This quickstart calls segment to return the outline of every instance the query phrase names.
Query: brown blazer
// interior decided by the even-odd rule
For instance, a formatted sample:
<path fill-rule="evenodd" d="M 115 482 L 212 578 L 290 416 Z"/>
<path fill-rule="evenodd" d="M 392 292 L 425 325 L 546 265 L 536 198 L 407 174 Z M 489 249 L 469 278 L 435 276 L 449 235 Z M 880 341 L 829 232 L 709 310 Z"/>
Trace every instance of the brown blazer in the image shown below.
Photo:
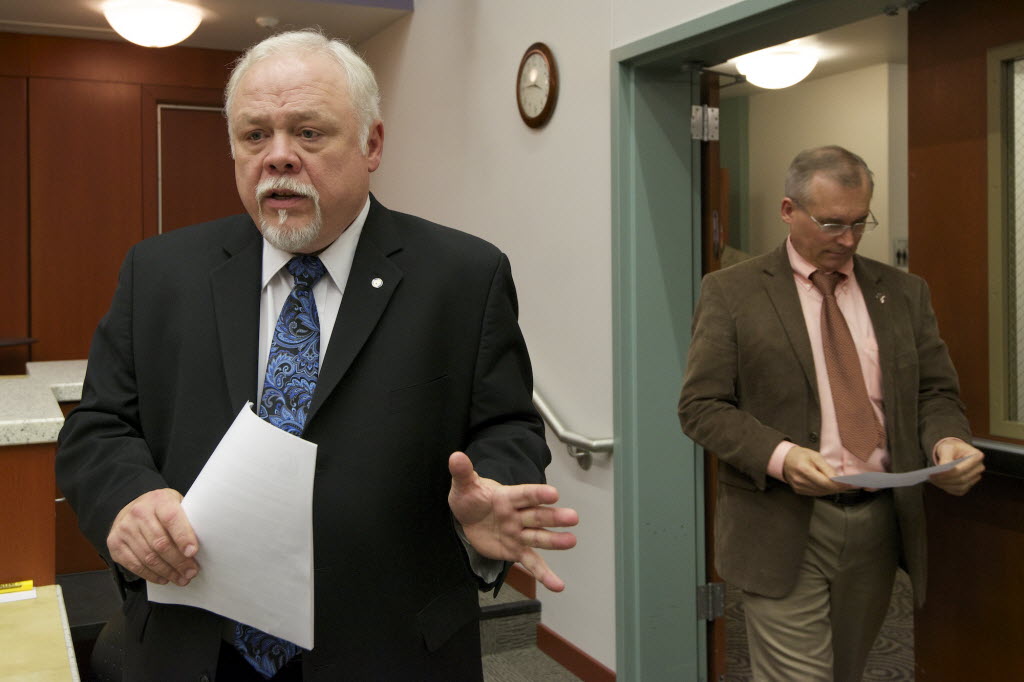
<path fill-rule="evenodd" d="M 813 498 L 796 494 L 787 484 L 767 475 L 767 464 L 774 449 L 782 439 L 813 449 L 819 448 L 820 406 L 811 347 L 785 244 L 772 252 L 705 276 L 693 324 L 693 333 L 678 413 L 685 434 L 719 457 L 718 501 L 715 520 L 716 568 L 725 580 L 745 590 L 775 598 L 786 595 L 794 586 L 808 535 Z M 927 285 L 921 278 L 869 259 L 855 255 L 854 272 L 864 296 L 878 342 L 888 443 L 894 473 L 927 466 L 935 442 L 950 435 L 970 441 L 969 427 L 958 394 L 958 380 L 944 342 L 940 339 Z M 911 576 L 918 605 L 924 602 L 926 571 L 926 543 L 922 491 L 920 485 L 894 490 L 902 544 L 902 563 Z"/>

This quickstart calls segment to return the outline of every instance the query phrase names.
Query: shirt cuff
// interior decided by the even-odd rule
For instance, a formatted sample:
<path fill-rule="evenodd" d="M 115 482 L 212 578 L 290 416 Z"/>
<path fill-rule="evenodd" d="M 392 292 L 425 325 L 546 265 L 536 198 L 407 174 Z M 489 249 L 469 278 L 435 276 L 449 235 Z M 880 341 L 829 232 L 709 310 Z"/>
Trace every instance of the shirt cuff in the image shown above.
<path fill-rule="evenodd" d="M 504 561 L 487 557 L 478 552 L 470 543 L 466 537 L 461 524 L 453 519 L 458 536 L 464 547 L 467 553 L 471 569 L 484 583 L 489 585 L 494 583 L 501 573 L 504 567 Z"/>
<path fill-rule="evenodd" d="M 781 441 L 774 450 L 768 464 L 767 473 L 773 477 L 784 482 L 785 480 L 783 471 L 784 461 L 789 452 L 796 444 L 789 441 Z"/>

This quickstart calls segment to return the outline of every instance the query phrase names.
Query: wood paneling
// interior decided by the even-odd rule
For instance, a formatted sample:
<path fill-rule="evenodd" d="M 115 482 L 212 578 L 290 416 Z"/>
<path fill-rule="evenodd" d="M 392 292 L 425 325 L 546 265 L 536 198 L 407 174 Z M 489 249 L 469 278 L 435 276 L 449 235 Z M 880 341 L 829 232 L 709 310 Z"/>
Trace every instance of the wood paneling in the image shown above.
<path fill-rule="evenodd" d="M 172 47 L 157 49 L 145 48 L 128 43 L 34 35 L 28 37 L 30 76 L 36 77 L 206 88 L 223 88 L 229 74 L 231 65 L 238 55 L 234 52 L 196 48 Z"/>
<path fill-rule="evenodd" d="M 969 680 L 1016 680 L 1024 669 L 1024 581 L 1021 576 L 1024 555 L 1024 481 L 997 475 L 989 475 L 964 498 L 955 498 L 927 485 L 928 524 L 931 529 L 929 560 L 929 596 L 923 610 L 916 615 L 914 643 L 917 682 L 939 682 Z"/>
<path fill-rule="evenodd" d="M 0 263 L 0 325 L 0 337 L 23 338 L 29 336 L 28 289 L 29 256 L 28 238 L 27 84 L 24 78 L 0 77 L 0 146 L 4 151 L 4 161 L 0 166 L 0 187 L 4 188 L 6 198 L 4 219 L 0 223 L 0 242 L 3 254 Z M 0 348 L 0 375 L 24 373 L 29 354 L 28 346 Z M 0 62 L 4 52 L 0 40 Z"/>
<path fill-rule="evenodd" d="M 55 548 L 55 519 L 53 495 L 55 480 L 53 461 L 55 449 L 53 444 L 0 447 L 0 550 L 0 583 L 31 578 L 39 585 L 53 584 L 55 580 L 54 564 Z"/>
<path fill-rule="evenodd" d="M 975 435 L 988 436 L 989 423 L 988 377 L 987 216 L 987 155 L 986 49 L 1024 39 L 1024 3 L 983 0 L 965 3 L 954 0 L 930 0 L 908 16 L 909 168 L 909 210 L 910 270 L 928 280 L 940 326 L 960 376 L 962 393 Z"/>
<path fill-rule="evenodd" d="M 910 269 L 928 280 L 939 325 L 960 375 L 962 394 L 975 435 L 988 436 L 988 365 L 986 49 L 1024 39 L 1024 4 L 992 0 L 930 0 L 908 15 L 909 173 Z M 915 616 L 915 659 L 918 681 L 1009 679 L 1024 669 L 1024 586 L 1019 573 L 1024 561 L 1024 481 L 989 473 L 969 495 L 959 499 L 925 485 L 929 535 L 928 602 Z"/>
<path fill-rule="evenodd" d="M 32 352 L 33 360 L 84 359 L 95 327 L 107 309 L 116 287 L 118 268 L 128 248 L 142 238 L 140 113 L 141 89 L 136 85 L 32 78 L 29 89 L 29 120 L 31 195 L 31 334 L 39 340 Z"/>
<path fill-rule="evenodd" d="M 28 47 L 28 36 L 18 34 L 0 33 L 0 75 L 27 77 L 29 70 Z"/>

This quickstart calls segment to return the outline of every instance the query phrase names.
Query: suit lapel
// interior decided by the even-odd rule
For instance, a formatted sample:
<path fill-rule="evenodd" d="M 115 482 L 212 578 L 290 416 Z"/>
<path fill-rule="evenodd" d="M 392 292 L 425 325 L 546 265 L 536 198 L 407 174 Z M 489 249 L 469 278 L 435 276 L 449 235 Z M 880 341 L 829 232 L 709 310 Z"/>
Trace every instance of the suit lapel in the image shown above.
<path fill-rule="evenodd" d="M 866 304 L 878 347 L 879 361 L 883 384 L 883 396 L 896 396 L 894 381 L 895 374 L 895 335 L 890 313 L 896 301 L 888 301 L 892 293 L 887 291 L 883 281 L 881 269 L 859 256 L 855 256 L 854 272 Z M 893 417 L 886 408 L 886 424 L 892 424 Z M 883 402 L 888 407 L 894 403 L 890 399 Z"/>
<path fill-rule="evenodd" d="M 793 277 L 793 273 L 785 243 L 776 251 L 762 272 L 765 288 L 792 346 L 802 368 L 813 395 L 817 398 L 817 382 L 812 351 L 802 307 Z"/>
<path fill-rule="evenodd" d="M 307 419 L 307 424 L 313 419 L 320 407 L 337 386 L 362 348 L 380 319 L 403 275 L 402 271 L 388 257 L 403 247 L 390 212 L 371 197 L 371 208 L 359 239 L 334 330 L 325 356 L 322 361 L 317 385 Z M 380 286 L 374 286 L 374 281 L 380 279 Z"/>
<path fill-rule="evenodd" d="M 254 226 L 223 247 L 229 259 L 211 272 L 210 277 L 221 356 L 226 378 L 228 396 L 233 410 L 238 411 L 247 401 L 254 400 L 258 362 L 260 275 L 262 259 L 262 239 Z"/>

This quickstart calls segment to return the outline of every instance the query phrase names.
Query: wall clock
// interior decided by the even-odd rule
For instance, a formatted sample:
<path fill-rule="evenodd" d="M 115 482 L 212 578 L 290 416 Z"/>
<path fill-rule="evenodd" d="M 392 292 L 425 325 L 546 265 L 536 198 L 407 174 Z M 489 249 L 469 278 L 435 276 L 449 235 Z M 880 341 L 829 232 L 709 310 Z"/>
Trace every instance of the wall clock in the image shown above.
<path fill-rule="evenodd" d="M 516 95 L 519 112 L 524 122 L 532 128 L 538 128 L 546 124 L 553 114 L 557 102 L 559 83 L 557 66 L 551 50 L 543 43 L 537 42 L 530 46 L 524 54 L 519 66 L 516 85 Z"/>

